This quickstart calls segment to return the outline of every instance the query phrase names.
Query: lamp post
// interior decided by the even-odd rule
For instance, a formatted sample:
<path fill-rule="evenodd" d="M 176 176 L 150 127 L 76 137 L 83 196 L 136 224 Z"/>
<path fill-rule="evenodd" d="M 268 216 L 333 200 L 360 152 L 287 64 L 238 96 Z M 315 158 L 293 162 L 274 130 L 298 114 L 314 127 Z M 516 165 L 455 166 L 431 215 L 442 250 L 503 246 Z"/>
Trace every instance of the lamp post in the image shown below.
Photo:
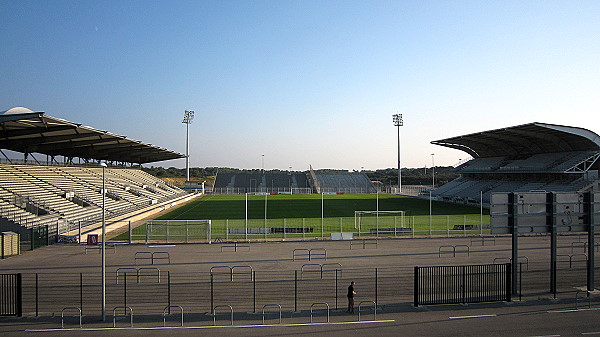
<path fill-rule="evenodd" d="M 433 153 L 431 154 L 432 158 L 432 189 L 436 188 L 435 187 L 435 168 L 434 159 L 434 155 Z"/>
<path fill-rule="evenodd" d="M 101 271 L 102 303 L 101 307 L 102 315 L 102 322 L 106 321 L 106 256 L 105 252 L 106 232 L 105 204 L 106 187 L 105 186 L 105 170 L 107 166 L 103 161 L 100 165 L 102 168 L 102 229 L 101 236 L 102 234 L 101 251 Z"/>
<path fill-rule="evenodd" d="M 401 171 L 401 161 L 400 140 L 400 127 L 404 125 L 403 124 L 402 114 L 394 114 L 393 117 L 394 126 L 396 126 L 398 131 L 398 191 L 400 195 L 402 192 Z"/>
<path fill-rule="evenodd" d="M 189 126 L 192 122 L 194 117 L 194 111 L 189 110 L 185 110 L 183 119 L 182 123 L 186 124 L 186 181 L 189 181 L 190 177 L 189 176 Z"/>

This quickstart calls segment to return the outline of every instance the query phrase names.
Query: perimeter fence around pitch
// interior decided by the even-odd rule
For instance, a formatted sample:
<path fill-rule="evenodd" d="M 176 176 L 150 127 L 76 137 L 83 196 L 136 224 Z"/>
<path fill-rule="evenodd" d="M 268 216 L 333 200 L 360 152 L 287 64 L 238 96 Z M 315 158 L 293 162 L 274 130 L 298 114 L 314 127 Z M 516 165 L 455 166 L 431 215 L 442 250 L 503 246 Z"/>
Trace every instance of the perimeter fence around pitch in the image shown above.
<path fill-rule="evenodd" d="M 332 233 L 353 233 L 354 238 L 382 238 L 428 236 L 478 235 L 490 233 L 489 226 L 489 216 L 483 217 L 476 215 L 442 215 L 402 216 L 394 215 L 364 216 L 359 219 L 355 217 L 297 218 L 265 219 L 184 220 L 151 220 L 131 231 L 131 241 L 160 242 L 209 242 L 219 239 L 225 240 L 276 239 L 329 239 Z"/>

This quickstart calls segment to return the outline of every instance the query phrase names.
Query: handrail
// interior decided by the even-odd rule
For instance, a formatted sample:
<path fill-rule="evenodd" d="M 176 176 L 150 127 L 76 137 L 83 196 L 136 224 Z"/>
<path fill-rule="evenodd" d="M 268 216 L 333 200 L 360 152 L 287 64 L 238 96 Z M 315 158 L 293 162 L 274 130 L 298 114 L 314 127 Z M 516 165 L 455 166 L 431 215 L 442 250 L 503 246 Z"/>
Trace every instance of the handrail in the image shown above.
<path fill-rule="evenodd" d="M 130 270 L 135 271 L 135 274 L 129 274 L 131 275 L 135 275 L 137 279 L 138 270 L 137 268 L 129 267 L 121 267 L 123 268 L 118 268 L 116 271 L 116 284 L 119 284 L 119 272 L 123 270 Z M 129 273 L 125 272 L 123 273 L 125 277 Z M 139 283 L 139 280 L 138 281 Z"/>
<path fill-rule="evenodd" d="M 295 261 L 297 256 L 307 256 L 309 261 L 310 261 L 310 250 L 308 249 L 294 249 L 293 252 L 293 261 Z M 297 254 L 298 251 L 307 252 L 304 254 Z"/>
<path fill-rule="evenodd" d="M 309 264 L 303 264 L 301 267 L 301 271 L 300 276 L 302 280 L 303 278 L 303 276 L 304 272 L 319 273 L 320 273 L 322 279 L 322 266 L 321 264 L 317 264 L 311 263 Z M 307 266 L 318 266 L 319 268 L 319 270 L 314 270 L 306 271 L 303 269 Z"/>
<path fill-rule="evenodd" d="M 252 267 L 250 266 L 243 265 L 241 266 L 232 266 L 231 269 L 231 281 L 233 281 L 233 277 L 236 273 L 237 274 L 243 275 L 250 274 L 250 281 L 254 281 L 254 271 Z M 251 270 L 248 272 L 235 272 L 235 268 L 248 268 Z"/>
<path fill-rule="evenodd" d="M 153 264 L 153 253 L 151 252 L 136 252 L 134 255 L 134 260 L 136 265 L 138 265 L 138 260 L 150 260 L 150 264 Z M 145 256 L 150 255 L 147 257 Z"/>
<path fill-rule="evenodd" d="M 116 326 L 116 318 L 119 317 L 127 317 L 127 314 L 121 315 L 116 315 L 116 310 L 118 309 L 122 309 L 129 310 L 130 316 L 130 324 L 132 328 L 133 326 L 133 311 L 131 307 L 127 306 L 118 306 L 113 309 L 113 328 L 117 327 Z"/>
<path fill-rule="evenodd" d="M 216 326 L 216 309 L 221 307 L 223 308 L 227 307 L 230 309 L 231 315 L 231 324 L 233 327 L 234 323 L 234 312 L 232 306 L 228 305 L 218 305 L 213 307 L 213 325 Z"/>
<path fill-rule="evenodd" d="M 359 302 L 358 311 L 358 321 L 360 321 L 361 315 L 361 307 L 363 303 L 372 303 L 374 307 L 374 320 L 378 319 L 377 318 L 377 305 L 375 301 L 370 300 L 367 300 Z"/>
<path fill-rule="evenodd" d="M 64 328 L 64 312 L 67 310 L 71 310 L 75 309 L 78 310 L 79 314 L 79 327 L 82 328 L 82 312 L 81 308 L 77 307 L 66 307 L 61 310 L 61 328 Z"/>
<path fill-rule="evenodd" d="M 184 311 L 182 306 L 176 305 L 170 305 L 165 307 L 162 314 L 163 320 L 163 326 L 166 327 L 166 318 L 168 315 L 172 315 L 174 314 L 170 314 L 170 308 L 178 308 L 180 309 L 181 321 L 181 325 L 183 328 L 184 324 Z M 169 313 L 166 312 L 169 311 Z"/>
<path fill-rule="evenodd" d="M 262 315 L 263 325 L 265 324 L 265 308 L 272 306 L 271 307 L 277 306 L 279 309 L 279 324 L 283 323 L 282 322 L 282 310 L 281 305 L 277 304 L 265 304 L 263 307 L 262 311 Z"/>
<path fill-rule="evenodd" d="M 310 322 L 313 323 L 313 307 L 316 305 L 324 305 L 326 306 L 327 318 L 327 322 L 328 324 L 330 320 L 330 316 L 329 312 L 330 308 L 328 303 L 324 302 L 319 302 L 315 303 L 312 303 L 310 307 Z"/>
<path fill-rule="evenodd" d="M 458 251 L 463 253 L 466 252 L 470 257 L 470 249 L 468 245 L 442 245 L 444 246 L 440 246 L 438 250 L 438 257 L 441 257 L 442 249 L 443 248 L 452 248 L 453 256 L 454 257 L 456 257 L 457 249 L 459 247 L 465 247 L 466 249 L 466 251 Z"/>
<path fill-rule="evenodd" d="M 324 248 L 312 248 L 314 249 L 309 249 L 309 261 L 312 260 L 313 257 L 312 256 L 313 254 L 319 256 L 324 256 L 324 259 L 327 260 L 327 250 Z M 313 251 L 322 252 L 320 253 L 313 253 Z"/>
<path fill-rule="evenodd" d="M 159 283 L 161 282 L 160 275 L 160 271 L 158 268 L 154 267 L 142 267 L 137 269 L 137 283 L 140 283 L 140 278 L 143 277 L 152 277 L 156 276 L 157 278 L 157 283 Z M 141 274 L 142 270 L 154 270 L 156 271 L 156 275 L 150 274 L 146 274 L 148 275 Z"/>

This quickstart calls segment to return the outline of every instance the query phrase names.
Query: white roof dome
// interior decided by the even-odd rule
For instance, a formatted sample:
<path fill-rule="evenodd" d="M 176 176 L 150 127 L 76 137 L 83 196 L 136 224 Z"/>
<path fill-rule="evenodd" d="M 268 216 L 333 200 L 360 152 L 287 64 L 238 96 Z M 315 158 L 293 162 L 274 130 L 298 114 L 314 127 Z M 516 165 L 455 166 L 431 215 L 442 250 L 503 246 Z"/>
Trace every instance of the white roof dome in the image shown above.
<path fill-rule="evenodd" d="M 27 108 L 23 107 L 13 107 L 13 108 L 6 110 L 0 113 L 0 114 L 4 114 L 8 115 L 13 114 L 22 114 L 33 113 L 33 111 Z"/>

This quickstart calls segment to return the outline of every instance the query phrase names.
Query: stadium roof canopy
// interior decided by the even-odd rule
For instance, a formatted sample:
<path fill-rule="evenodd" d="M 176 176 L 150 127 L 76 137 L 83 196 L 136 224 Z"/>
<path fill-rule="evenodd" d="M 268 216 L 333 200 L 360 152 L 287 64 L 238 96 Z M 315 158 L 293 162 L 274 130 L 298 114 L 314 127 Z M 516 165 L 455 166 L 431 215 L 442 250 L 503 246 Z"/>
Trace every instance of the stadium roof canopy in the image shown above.
<path fill-rule="evenodd" d="M 0 114 L 0 148 L 20 152 L 26 154 L 37 153 L 68 158 L 80 158 L 88 160 L 102 160 L 111 162 L 134 163 L 141 164 L 181 158 L 185 158 L 185 155 L 105 131 L 98 130 L 90 127 L 46 115 L 42 112 L 34 112 L 25 108 L 13 108 Z"/>
<path fill-rule="evenodd" d="M 575 151 L 600 151 L 600 136 L 594 132 L 581 128 L 539 123 L 532 123 L 522 125 L 487 131 L 439 140 L 430 143 L 464 151 L 476 158 L 512 156 Z"/>

